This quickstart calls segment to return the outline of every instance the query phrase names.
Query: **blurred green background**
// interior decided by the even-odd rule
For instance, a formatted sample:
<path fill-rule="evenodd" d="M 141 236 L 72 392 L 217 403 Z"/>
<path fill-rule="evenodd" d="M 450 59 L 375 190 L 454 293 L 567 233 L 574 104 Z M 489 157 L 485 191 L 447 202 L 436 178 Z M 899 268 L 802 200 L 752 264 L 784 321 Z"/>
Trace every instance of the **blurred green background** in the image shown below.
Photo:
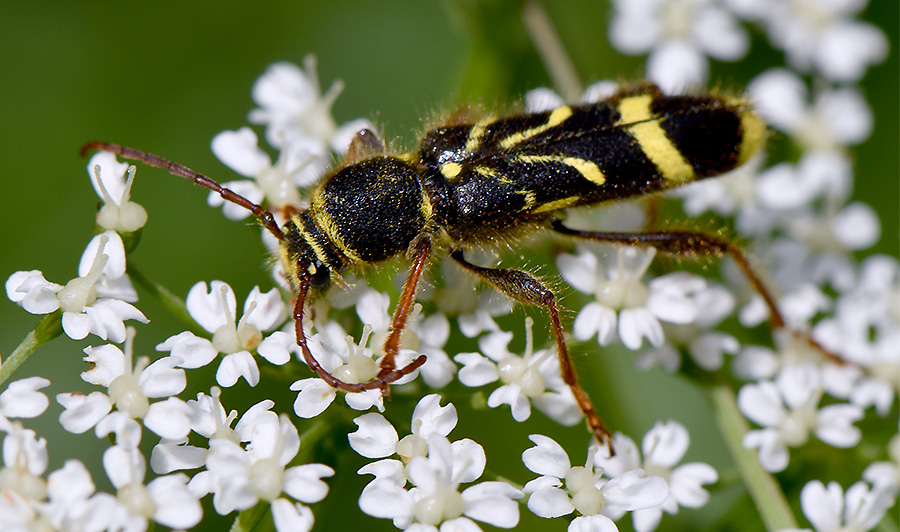
<path fill-rule="evenodd" d="M 271 62 L 286 60 L 300 64 L 305 54 L 317 54 L 323 91 L 338 77 L 347 84 L 333 111 L 339 122 L 365 116 L 374 120 L 396 146 L 412 146 L 424 120 L 465 103 L 509 106 L 527 89 L 550 84 L 546 72 L 522 27 L 518 1 L 282 1 L 257 3 L 163 1 L 2 2 L 0 21 L 0 109 L 4 127 L 0 135 L 0 165 L 6 169 L 0 213 L 0 279 L 17 270 L 41 269 L 48 280 L 63 283 L 76 274 L 77 262 L 92 233 L 96 199 L 77 149 L 87 140 L 107 140 L 163 154 L 224 182 L 236 178 L 208 149 L 215 133 L 245 125 L 252 83 Z M 205 205 L 206 193 L 161 171 L 139 168 L 132 198 L 146 207 L 150 218 L 133 259 L 151 276 L 182 297 L 196 280 L 222 279 L 232 284 L 241 302 L 252 285 L 271 286 L 262 266 L 266 258 L 254 224 L 228 222 Z M 888 32 L 892 48 L 888 60 L 872 69 L 862 85 L 876 114 L 875 135 L 857 150 L 855 197 L 874 206 L 882 218 L 883 236 L 875 251 L 897 256 L 900 170 L 898 163 L 898 4 L 892 0 L 875 0 L 864 15 Z M 658 419 L 677 418 L 687 424 L 695 439 L 689 459 L 705 459 L 720 467 L 729 462 L 709 426 L 703 397 L 681 381 L 657 373 L 635 374 L 630 358 L 615 357 L 604 363 L 604 374 L 586 374 L 587 387 L 615 427 L 638 437 Z M 643 59 L 623 57 L 611 49 L 606 36 L 610 7 L 606 1 L 546 2 L 545 7 L 583 81 L 640 79 Z M 463 422 L 457 434 L 472 434 L 488 448 L 488 468 L 504 473 L 518 470 L 517 482 L 533 477 L 518 462 L 532 427 L 518 426 L 502 414 Z M 84 343 L 62 338 L 40 349 L 15 376 L 47 375 L 54 381 L 49 393 L 90 389 L 78 380 Z M 102 485 L 98 443 L 91 434 L 60 439 L 56 417 L 60 408 L 53 402 L 49 415 L 28 424 L 50 440 L 51 469 L 74 453 L 93 466 L 96 481 Z M 332 498 L 314 507 L 320 530 L 361 525 L 389 531 L 390 523 L 355 516 L 354 494 L 335 493 L 343 484 L 360 486 L 352 472 L 365 461 L 347 465 L 347 478 L 332 482 Z M 713 63 L 711 85 L 738 88 L 767 67 L 780 64 L 781 58 L 754 32 L 750 60 L 738 64 Z M 0 304 L 0 354 L 7 355 L 38 320 L 5 299 Z M 150 300 L 139 305 L 154 323 L 153 333 L 139 327 L 137 352 L 152 354 L 154 345 L 182 327 Z M 546 425 L 570 449 L 574 463 L 583 461 L 584 432 Z M 688 518 L 664 523 L 662 530 L 693 529 Z M 545 523 L 532 517 L 526 521 L 538 528 Z M 290 402 L 282 402 L 279 411 L 290 411 Z M 507 440 L 509 452 L 497 454 Z"/>

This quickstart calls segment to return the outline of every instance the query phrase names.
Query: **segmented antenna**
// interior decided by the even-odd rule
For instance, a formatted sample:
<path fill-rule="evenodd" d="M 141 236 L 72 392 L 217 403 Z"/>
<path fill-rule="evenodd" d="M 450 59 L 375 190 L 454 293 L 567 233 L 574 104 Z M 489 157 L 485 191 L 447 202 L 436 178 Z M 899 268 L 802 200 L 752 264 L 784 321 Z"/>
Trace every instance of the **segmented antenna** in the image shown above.
<path fill-rule="evenodd" d="M 218 182 L 183 165 L 169 160 L 155 154 L 112 143 L 93 141 L 81 146 L 80 153 L 82 157 L 93 151 L 104 151 L 113 153 L 125 159 L 141 162 L 149 166 L 167 170 L 170 174 L 187 179 L 218 194 L 225 200 L 240 206 L 248 210 L 254 215 L 259 218 L 262 224 L 270 233 L 281 241 L 285 241 L 285 236 L 271 212 L 230 190 L 221 186 Z"/>

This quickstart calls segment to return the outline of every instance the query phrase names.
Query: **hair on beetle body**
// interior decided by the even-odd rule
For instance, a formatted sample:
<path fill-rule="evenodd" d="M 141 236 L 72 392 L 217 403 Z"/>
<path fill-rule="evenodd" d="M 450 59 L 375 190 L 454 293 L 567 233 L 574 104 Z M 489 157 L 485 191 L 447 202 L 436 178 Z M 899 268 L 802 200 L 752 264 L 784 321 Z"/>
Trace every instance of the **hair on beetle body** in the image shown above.
<path fill-rule="evenodd" d="M 465 259 L 466 248 L 541 228 L 577 238 L 655 247 L 667 253 L 732 255 L 770 308 L 774 328 L 785 326 L 773 299 L 739 248 L 719 237 L 687 231 L 661 231 L 646 233 L 602 233 L 569 229 L 558 215 L 566 209 L 646 195 L 724 173 L 739 166 L 760 150 L 766 135 L 764 123 L 743 100 L 709 94 L 666 96 L 650 84 L 625 89 L 598 103 L 560 106 L 548 111 L 469 121 L 458 119 L 425 132 L 416 151 L 405 155 L 390 155 L 374 133 L 364 129 L 353 139 L 344 165 L 325 177 L 313 192 L 308 209 L 294 213 L 280 228 L 269 211 L 226 189 L 207 177 L 158 156 L 110 143 L 91 142 L 81 151 L 106 150 L 182 176 L 251 211 L 278 240 L 277 255 L 297 296 L 293 315 L 297 342 L 309 367 L 332 386 L 349 392 L 383 389 L 425 363 L 423 354 L 404 367 L 395 367 L 400 337 L 413 304 L 416 289 L 431 256 L 441 253 L 517 302 L 547 309 L 563 376 L 597 441 L 609 443 L 610 434 L 580 384 L 569 356 L 556 296 L 536 275 L 520 269 L 479 267 Z M 322 369 L 308 348 L 302 317 L 312 289 L 324 290 L 348 269 L 363 269 L 402 254 L 412 262 L 394 312 L 378 377 L 368 382 L 347 384 Z"/>

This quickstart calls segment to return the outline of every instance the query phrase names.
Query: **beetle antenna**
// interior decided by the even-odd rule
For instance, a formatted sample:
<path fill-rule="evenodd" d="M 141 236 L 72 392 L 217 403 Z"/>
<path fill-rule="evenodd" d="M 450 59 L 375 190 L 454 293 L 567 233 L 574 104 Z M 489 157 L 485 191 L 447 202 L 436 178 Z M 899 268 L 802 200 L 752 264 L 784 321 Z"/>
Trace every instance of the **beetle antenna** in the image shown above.
<path fill-rule="evenodd" d="M 270 233 L 281 241 L 285 241 L 285 236 L 271 212 L 229 189 L 222 187 L 218 182 L 179 163 L 173 162 L 155 154 L 116 144 L 97 141 L 85 143 L 80 150 L 82 158 L 92 151 L 104 151 L 113 153 L 125 159 L 141 162 L 149 166 L 167 170 L 170 174 L 193 181 L 196 185 L 206 188 L 218 194 L 225 200 L 245 208 L 258 218 L 262 224 Z"/>

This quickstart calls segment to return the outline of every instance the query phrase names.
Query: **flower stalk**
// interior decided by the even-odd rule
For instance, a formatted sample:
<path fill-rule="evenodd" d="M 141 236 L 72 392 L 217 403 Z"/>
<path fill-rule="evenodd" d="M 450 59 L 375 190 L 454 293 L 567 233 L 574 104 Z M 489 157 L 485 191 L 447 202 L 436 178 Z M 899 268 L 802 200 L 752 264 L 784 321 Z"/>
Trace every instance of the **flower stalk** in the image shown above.
<path fill-rule="evenodd" d="M 26 361 L 37 348 L 58 336 L 62 334 L 61 311 L 56 311 L 44 316 L 35 327 L 20 343 L 9 356 L 5 358 L 0 366 L 0 385 L 7 381 L 12 374 Z"/>
<path fill-rule="evenodd" d="M 709 395 L 714 411 L 715 419 L 724 438 L 729 451 L 736 463 L 742 479 L 754 501 L 767 530 L 773 532 L 785 529 L 797 529 L 797 523 L 781 488 L 773 476 L 762 468 L 759 461 L 754 454 L 743 446 L 743 437 L 749 430 L 748 423 L 738 408 L 734 393 L 728 385 L 720 384 L 709 388 Z"/>

